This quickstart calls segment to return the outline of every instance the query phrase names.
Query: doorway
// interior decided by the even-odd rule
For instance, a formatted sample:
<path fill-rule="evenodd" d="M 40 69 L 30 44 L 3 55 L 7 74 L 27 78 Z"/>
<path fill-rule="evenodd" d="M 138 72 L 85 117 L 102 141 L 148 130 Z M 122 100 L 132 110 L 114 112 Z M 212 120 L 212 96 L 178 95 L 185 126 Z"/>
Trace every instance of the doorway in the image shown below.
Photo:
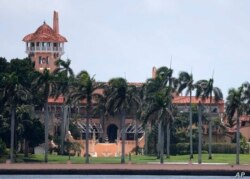
<path fill-rule="evenodd" d="M 107 127 L 107 131 L 108 139 L 110 143 L 114 143 L 117 138 L 117 132 L 118 128 L 115 124 L 111 124 Z"/>

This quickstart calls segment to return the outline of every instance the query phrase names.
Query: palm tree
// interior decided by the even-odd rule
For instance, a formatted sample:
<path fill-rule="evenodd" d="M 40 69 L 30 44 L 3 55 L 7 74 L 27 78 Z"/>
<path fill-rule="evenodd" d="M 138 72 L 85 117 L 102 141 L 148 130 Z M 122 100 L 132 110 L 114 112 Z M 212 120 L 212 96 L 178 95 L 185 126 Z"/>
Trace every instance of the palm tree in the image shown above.
<path fill-rule="evenodd" d="M 66 61 L 60 59 L 55 62 L 55 63 L 57 67 L 53 73 L 55 75 L 57 84 L 56 97 L 57 98 L 61 95 L 62 95 L 64 99 L 63 101 L 62 114 L 61 133 L 61 146 L 60 150 L 61 154 L 63 154 L 65 134 L 68 130 L 69 122 L 67 119 L 68 119 L 68 110 L 69 96 L 70 91 L 69 91 L 71 83 L 72 82 L 74 77 L 74 73 L 72 69 L 70 67 L 71 62 L 68 58 Z"/>
<path fill-rule="evenodd" d="M 89 163 L 89 123 L 90 117 L 92 110 L 92 103 L 93 97 L 97 94 L 96 90 L 102 88 L 102 84 L 96 82 L 93 76 L 92 78 L 91 78 L 87 71 L 81 71 L 76 77 L 74 84 L 71 89 L 71 93 L 70 98 L 72 99 L 72 103 L 80 103 L 84 101 L 82 100 L 86 100 L 86 155 L 85 153 L 86 157 L 85 163 Z"/>
<path fill-rule="evenodd" d="M 160 162 L 162 163 L 164 162 L 163 155 L 164 149 L 163 151 L 164 141 L 164 128 L 170 121 L 172 117 L 172 114 L 169 108 L 170 99 L 169 98 L 169 93 L 170 91 L 168 87 L 166 87 L 152 94 L 148 94 L 147 98 L 148 104 L 147 102 L 147 106 L 143 112 L 142 116 L 143 116 L 144 121 L 146 124 L 148 120 L 150 120 L 150 117 L 155 116 L 157 117 L 154 119 L 151 118 L 152 121 L 150 122 L 157 122 L 158 124 L 158 145 L 160 153 Z"/>
<path fill-rule="evenodd" d="M 246 82 L 242 84 L 243 88 L 243 95 L 244 105 L 245 103 L 244 107 L 245 105 L 244 109 L 246 113 L 249 113 L 250 111 L 250 83 L 248 82 Z"/>
<path fill-rule="evenodd" d="M 144 89 L 143 91 L 144 86 L 140 86 L 142 87 L 136 87 L 135 93 L 134 95 L 136 96 L 134 101 L 132 103 L 132 108 L 136 109 L 134 111 L 135 127 L 135 151 L 137 156 L 138 154 L 138 146 L 139 148 L 138 143 L 138 120 L 142 119 L 141 118 L 141 114 L 143 109 L 142 110 L 143 106 L 143 101 L 144 95 L 143 93 Z"/>
<path fill-rule="evenodd" d="M 196 83 L 198 87 L 197 86 L 197 90 L 196 97 L 200 97 L 204 100 L 208 98 L 209 98 L 209 112 L 210 116 L 209 123 L 209 158 L 207 159 L 212 159 L 212 113 L 211 115 L 212 111 L 211 109 L 212 105 L 212 100 L 214 95 L 214 101 L 217 102 L 223 99 L 223 95 L 220 89 L 221 88 L 215 87 L 213 85 L 214 80 L 212 79 L 207 80 L 209 81 L 205 80 L 201 80 Z"/>
<path fill-rule="evenodd" d="M 70 68 L 71 61 L 72 60 L 68 59 L 65 61 L 61 59 L 60 59 L 55 62 L 55 63 L 57 67 L 54 72 L 55 74 L 60 73 L 64 73 L 65 76 L 70 77 L 74 77 L 74 73 L 71 67 Z"/>
<path fill-rule="evenodd" d="M 169 88 L 169 99 L 170 99 L 169 103 L 169 107 L 168 107 L 171 112 L 171 115 L 173 112 L 173 105 L 172 100 L 174 96 L 174 95 L 177 91 L 177 88 L 179 84 L 179 80 L 176 78 L 172 76 L 173 72 L 174 71 L 170 68 L 168 68 L 164 66 L 157 69 L 156 74 L 156 75 L 160 77 L 162 82 L 162 86 L 168 86 Z M 167 142 L 167 154 L 166 158 L 169 158 L 170 156 L 170 127 L 171 121 L 173 120 L 173 116 L 172 114 L 172 119 L 169 123 L 167 123 Z"/>
<path fill-rule="evenodd" d="M 169 124 L 172 119 L 173 119 L 171 102 L 172 104 L 172 85 L 171 80 L 172 74 L 172 70 L 167 68 L 168 67 L 162 67 L 157 70 L 156 78 L 147 80 L 145 90 L 146 107 L 145 108 L 142 115 L 144 120 L 144 123 L 148 123 L 146 122 L 151 119 L 152 122 L 157 122 L 158 124 L 158 147 L 160 155 L 160 160 L 162 164 L 164 161 L 163 157 L 164 149 L 163 151 L 164 143 L 164 127 L 167 127 L 168 133 L 169 129 Z M 155 120 L 151 118 L 153 116 L 157 116 Z M 168 139 L 167 144 L 169 147 L 169 141 Z M 168 134 L 168 138 L 170 136 L 169 135 L 170 131 Z"/>
<path fill-rule="evenodd" d="M 201 164 L 202 162 L 202 105 L 200 101 L 197 107 L 198 107 L 198 163 Z"/>
<path fill-rule="evenodd" d="M 48 131 L 49 119 L 48 102 L 48 98 L 54 95 L 55 92 L 53 91 L 56 89 L 56 85 L 55 83 L 53 74 L 50 73 L 49 70 L 45 69 L 36 79 L 35 78 L 34 85 L 37 90 L 37 92 L 41 94 L 42 99 L 44 103 L 44 111 L 45 119 L 44 117 L 45 133 L 45 156 L 44 160 L 46 164 L 48 161 Z"/>
<path fill-rule="evenodd" d="M 240 125 L 239 116 L 243 113 L 244 107 L 244 98 L 243 93 L 244 95 L 243 86 L 242 86 L 237 89 L 233 88 L 229 89 L 229 90 L 226 103 L 226 113 L 230 124 L 234 123 L 229 121 L 231 121 L 236 119 L 237 126 L 236 141 L 236 164 L 238 164 L 240 163 L 239 159 L 240 149 Z"/>
<path fill-rule="evenodd" d="M 180 72 L 179 77 L 179 82 L 180 84 L 178 89 L 178 93 L 180 93 L 186 88 L 187 88 L 186 93 L 186 95 L 189 94 L 189 127 L 190 145 L 190 159 L 193 159 L 193 149 L 192 128 L 192 123 L 193 125 L 192 118 L 192 91 L 193 91 L 195 87 L 192 74 L 188 74 L 187 72 Z"/>
<path fill-rule="evenodd" d="M 132 101 L 136 100 L 136 96 L 134 94 L 136 87 L 133 85 L 128 85 L 126 80 L 123 78 L 121 78 L 117 77 L 119 78 L 114 78 L 110 79 L 108 83 L 110 87 L 111 91 L 111 92 L 108 97 L 107 106 L 107 107 L 109 114 L 113 115 L 118 113 L 120 115 L 121 127 L 122 146 L 121 157 L 121 164 L 125 163 L 125 130 L 126 128 L 125 123 L 126 113 L 130 108 Z"/>
<path fill-rule="evenodd" d="M 103 91 L 102 95 L 101 93 L 96 94 L 96 97 L 97 103 L 94 108 L 94 111 L 95 115 L 99 113 L 101 122 L 102 128 L 104 128 L 107 115 L 108 111 L 107 110 L 106 105 L 108 98 L 109 90 L 109 86 L 107 85 L 103 85 Z M 103 142 L 105 138 L 104 134 L 104 130 L 101 137 L 101 141 Z"/>
<path fill-rule="evenodd" d="M 28 97 L 29 93 L 27 89 L 25 89 L 19 81 L 18 76 L 15 74 L 17 73 L 11 72 L 13 73 L 8 73 L 4 74 L 2 80 L 1 79 L 0 93 L 0 97 L 5 104 L 6 106 L 10 106 L 11 120 L 11 137 L 10 157 L 11 162 L 14 162 L 14 141 L 15 127 L 15 123 L 16 109 L 19 104 L 21 104 L 28 99 Z"/>

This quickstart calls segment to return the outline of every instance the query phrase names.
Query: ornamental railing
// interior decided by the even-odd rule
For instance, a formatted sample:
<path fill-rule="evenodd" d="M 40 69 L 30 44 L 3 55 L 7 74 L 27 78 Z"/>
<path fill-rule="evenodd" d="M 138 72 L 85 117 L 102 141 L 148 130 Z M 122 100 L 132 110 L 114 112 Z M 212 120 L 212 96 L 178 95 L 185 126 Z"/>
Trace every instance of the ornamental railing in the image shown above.
<path fill-rule="evenodd" d="M 26 53 L 30 54 L 28 53 L 41 52 L 45 52 L 58 53 L 63 54 L 64 52 L 64 48 L 62 47 L 49 47 L 46 46 L 42 47 L 26 47 Z"/>

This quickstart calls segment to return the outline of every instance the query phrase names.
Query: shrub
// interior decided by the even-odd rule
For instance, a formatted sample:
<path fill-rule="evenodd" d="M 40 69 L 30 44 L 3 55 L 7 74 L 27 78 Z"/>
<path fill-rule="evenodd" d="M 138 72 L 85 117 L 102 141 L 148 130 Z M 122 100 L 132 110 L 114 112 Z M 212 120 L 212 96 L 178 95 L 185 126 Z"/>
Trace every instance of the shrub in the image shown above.
<path fill-rule="evenodd" d="M 236 144 L 230 143 L 213 143 L 212 146 L 212 153 L 220 153 L 231 154 L 235 154 L 236 150 Z M 178 155 L 189 154 L 190 152 L 190 147 L 189 143 L 179 143 L 175 144 L 172 144 L 171 147 L 171 154 L 174 155 Z M 208 153 L 208 144 L 206 144 L 202 146 L 202 152 L 203 154 Z M 198 145 L 197 143 L 193 143 L 193 153 L 196 154 L 198 153 Z"/>
<path fill-rule="evenodd" d="M 235 154 L 236 150 L 236 144 L 230 143 L 213 143 L 212 146 L 212 153 L 218 153 L 231 154 Z M 208 144 L 205 144 L 203 148 L 203 150 L 209 151 L 208 150 Z"/>
<path fill-rule="evenodd" d="M 6 145 L 2 140 L 0 137 L 0 156 L 1 156 L 7 153 L 6 149 Z"/>
<path fill-rule="evenodd" d="M 190 147 L 189 143 L 176 143 L 178 144 L 173 144 L 170 146 L 171 154 L 174 155 L 190 154 Z M 197 143 L 193 143 L 193 154 L 198 153 L 198 145 Z"/>

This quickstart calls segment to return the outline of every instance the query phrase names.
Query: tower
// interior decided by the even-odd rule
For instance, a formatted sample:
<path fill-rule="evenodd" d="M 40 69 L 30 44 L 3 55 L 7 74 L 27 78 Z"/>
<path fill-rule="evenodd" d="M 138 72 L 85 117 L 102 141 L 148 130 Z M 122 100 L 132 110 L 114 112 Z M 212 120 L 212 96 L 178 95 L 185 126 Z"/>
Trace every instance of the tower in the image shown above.
<path fill-rule="evenodd" d="M 26 52 L 31 59 L 35 64 L 35 69 L 39 71 L 43 71 L 46 68 L 52 72 L 56 69 L 55 61 L 59 59 L 64 53 L 64 43 L 68 41 L 67 40 L 66 38 L 59 34 L 59 23 L 58 12 L 54 11 L 53 24 L 53 29 L 48 25 L 44 22 L 35 32 L 27 35 L 23 38 L 23 41 L 26 42 Z"/>
<path fill-rule="evenodd" d="M 152 78 L 155 79 L 156 77 L 157 70 L 155 66 L 152 68 Z"/>

